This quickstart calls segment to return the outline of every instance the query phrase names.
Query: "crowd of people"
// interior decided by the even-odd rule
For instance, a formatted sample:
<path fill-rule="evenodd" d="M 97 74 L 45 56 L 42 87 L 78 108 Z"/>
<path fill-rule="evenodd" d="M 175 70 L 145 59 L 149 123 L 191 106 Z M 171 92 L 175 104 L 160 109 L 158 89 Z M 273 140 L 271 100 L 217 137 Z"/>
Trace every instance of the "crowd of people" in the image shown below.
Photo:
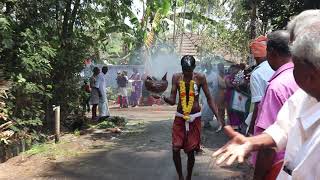
<path fill-rule="evenodd" d="M 214 66 L 208 64 L 204 68 L 204 75 L 194 71 L 197 64 L 193 56 L 184 56 L 181 61 L 182 73 L 173 74 L 171 92 L 169 97 L 162 96 L 162 101 L 172 105 L 178 104 L 172 131 L 173 159 L 180 179 L 184 179 L 182 175 L 180 151 L 182 149 L 188 154 L 188 172 L 187 179 L 191 179 L 194 162 L 194 153 L 200 149 L 201 120 L 204 128 L 210 127 L 210 122 L 215 118 L 218 124 L 217 133 L 224 127 L 226 134 L 232 138 L 228 143 L 212 155 L 220 156 L 216 163 L 222 163 L 228 159 L 227 164 L 231 164 L 236 160 L 243 162 L 245 157 L 251 155 L 250 161 L 255 168 L 254 179 L 261 179 L 272 180 L 277 178 L 281 180 L 292 179 L 320 179 L 320 168 L 317 164 L 320 159 L 317 151 L 320 147 L 320 93 L 320 10 L 308 10 L 295 17 L 289 24 L 287 30 L 277 30 L 265 36 L 261 36 L 252 41 L 249 45 L 251 53 L 256 62 L 255 66 L 247 66 L 243 64 L 232 65 L 225 70 L 225 66 L 221 63 Z M 143 85 L 146 74 L 141 76 L 135 68 L 129 79 L 126 72 L 118 72 L 117 78 L 118 92 L 118 101 L 121 108 L 146 104 L 153 99 Z M 90 83 L 90 103 L 92 107 L 92 117 L 97 118 L 96 109 L 99 108 L 99 117 L 105 117 L 110 115 L 107 107 L 105 74 L 109 70 L 104 66 L 100 72 L 100 68 L 94 68 Z"/>
<path fill-rule="evenodd" d="M 215 118 L 219 124 L 217 133 L 224 127 L 226 134 L 232 138 L 228 143 L 212 155 L 221 157 L 217 160 L 218 165 L 227 160 L 227 165 L 231 164 L 236 160 L 243 162 L 245 157 L 250 156 L 250 161 L 254 168 L 254 179 L 274 180 L 301 179 L 320 179 L 320 166 L 316 165 L 320 158 L 317 151 L 320 147 L 320 115 L 319 111 L 320 91 L 320 10 L 308 10 L 295 17 L 289 24 L 287 30 L 277 30 L 270 33 L 266 36 L 261 35 L 249 44 L 250 50 L 256 63 L 255 66 L 248 67 L 244 64 L 231 65 L 226 72 L 223 64 L 204 66 L 203 71 L 206 76 L 206 81 L 200 80 L 204 77 L 193 71 L 195 67 L 193 57 L 184 56 L 181 61 L 182 69 L 182 74 L 177 73 L 177 88 L 172 86 L 171 97 L 163 97 L 167 103 L 173 105 L 175 100 L 175 91 L 182 92 L 189 84 L 196 83 L 204 92 L 200 100 L 202 106 L 200 114 L 197 103 L 191 108 L 185 105 L 184 94 L 180 94 L 180 98 L 173 126 L 172 139 L 174 160 L 179 178 L 184 179 L 181 171 L 180 148 L 188 154 L 188 172 L 187 179 L 191 179 L 192 168 L 194 164 L 194 153 L 200 150 L 200 140 L 199 117 L 203 123 L 203 128 L 211 126 L 209 122 Z M 193 92 L 186 95 L 189 99 L 194 96 Z M 189 66 L 183 64 L 190 59 Z M 190 85 L 189 92 L 193 89 Z"/>
<path fill-rule="evenodd" d="M 218 128 L 217 127 L 217 132 L 221 131 L 222 127 L 226 124 L 231 125 L 235 129 L 240 131 L 244 133 L 247 131 L 247 126 L 245 121 L 249 114 L 250 108 L 251 93 L 250 88 L 250 76 L 255 66 L 247 67 L 244 63 L 238 64 L 234 64 L 226 69 L 225 64 L 220 63 L 216 65 L 205 65 L 204 72 L 206 75 L 209 88 L 211 94 L 214 98 L 216 103 L 219 110 L 219 114 L 221 121 Z M 206 101 L 202 101 L 202 119 L 204 128 L 210 128 L 210 122 L 213 118 L 213 114 L 208 105 Z"/>
<path fill-rule="evenodd" d="M 214 157 L 219 157 L 217 163 L 219 164 L 226 161 L 229 166 L 236 160 L 243 162 L 244 158 L 251 155 L 251 161 L 255 168 L 254 175 L 254 179 L 282 180 L 297 179 L 305 179 L 309 180 L 320 179 L 320 166 L 316 164 L 320 161 L 318 151 L 320 148 L 320 103 L 320 82 L 319 78 L 320 72 L 320 10 L 309 10 L 301 13 L 290 21 L 286 30 L 279 30 L 269 33 L 266 37 L 262 36 L 258 38 L 250 44 L 251 51 L 257 62 L 257 66 L 250 76 L 250 81 L 251 101 L 254 105 L 249 128 L 249 137 L 233 130 L 230 126 L 225 126 L 225 132 L 231 139 L 228 143 L 213 154 Z"/>
<path fill-rule="evenodd" d="M 117 79 L 116 77 L 117 84 L 118 98 L 117 102 L 120 106 L 120 108 L 128 108 L 129 106 L 133 107 L 140 106 L 150 105 L 150 106 L 154 104 L 154 99 L 150 94 L 145 88 L 143 82 L 146 78 L 146 74 L 145 73 L 142 77 L 136 68 L 133 68 L 133 72 L 129 79 L 127 71 L 119 71 L 117 74 Z"/>
<path fill-rule="evenodd" d="M 150 92 L 146 90 L 143 83 L 147 76 L 146 73 L 141 76 L 139 72 L 136 68 L 131 69 L 133 72 L 129 78 L 127 71 L 118 71 L 116 77 L 116 82 L 117 86 L 116 88 L 117 98 L 116 102 L 120 108 L 124 108 L 140 106 L 151 106 L 154 104 L 160 104 L 159 100 L 152 97 Z M 108 71 L 108 67 L 104 66 L 101 70 L 99 67 L 94 67 L 92 71 L 92 75 L 89 80 L 85 80 L 82 88 L 83 96 L 83 110 L 87 112 L 92 112 L 92 119 L 95 120 L 106 117 L 110 116 L 107 97 L 107 93 L 106 88 L 110 86 L 106 82 L 106 76 L 105 76 Z M 100 114 L 96 115 L 98 111 Z"/>

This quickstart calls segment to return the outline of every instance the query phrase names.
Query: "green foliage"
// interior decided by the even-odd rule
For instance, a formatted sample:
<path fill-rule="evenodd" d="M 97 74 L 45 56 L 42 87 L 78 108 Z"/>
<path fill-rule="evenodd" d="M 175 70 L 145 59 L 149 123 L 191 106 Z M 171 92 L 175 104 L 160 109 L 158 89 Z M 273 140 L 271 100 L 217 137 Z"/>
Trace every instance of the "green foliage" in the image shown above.
<path fill-rule="evenodd" d="M 73 132 L 76 137 L 79 137 L 80 135 L 80 131 L 77 129 Z"/>
<path fill-rule="evenodd" d="M 9 19 L 2 15 L 0 15 L 0 39 L 2 39 L 0 48 L 0 52 L 4 51 L 2 50 L 5 49 L 9 49 L 13 46 L 12 33 L 11 24 L 9 20 Z"/>
<path fill-rule="evenodd" d="M 259 9 L 259 13 L 258 15 L 260 19 L 264 22 L 269 22 L 269 20 L 271 24 L 273 29 L 281 29 L 285 27 L 292 16 L 296 15 L 303 11 L 304 4 L 304 0 L 271 0 L 261 0 L 258 4 Z"/>
<path fill-rule="evenodd" d="M 128 120 L 126 118 L 117 116 L 113 116 L 113 117 L 108 118 L 108 122 L 109 121 L 113 123 L 117 126 L 125 126 L 127 124 Z"/>
<path fill-rule="evenodd" d="M 114 128 L 115 126 L 116 125 L 112 122 L 108 121 L 104 121 L 102 122 L 96 125 L 98 126 L 95 126 L 99 129 Z"/>
<path fill-rule="evenodd" d="M 81 152 L 71 148 L 64 148 L 71 142 L 61 142 L 58 144 L 53 143 L 39 144 L 35 145 L 29 150 L 25 152 L 24 153 L 24 154 L 29 155 L 38 155 L 46 157 L 51 159 L 62 158 L 60 157 L 66 158 L 79 156 Z"/>
<path fill-rule="evenodd" d="M 108 87 L 107 88 L 107 96 L 108 100 L 115 101 L 117 100 L 118 96 L 117 89 L 116 88 Z"/>
<path fill-rule="evenodd" d="M 99 129 L 113 128 L 116 127 L 122 127 L 126 125 L 128 121 L 126 118 L 115 116 L 107 118 L 105 121 L 100 122 L 96 127 Z"/>
<path fill-rule="evenodd" d="M 57 0 L 41 0 L 37 1 L 27 0 L 21 0 L 17 1 L 9 0 L 5 0 L 0 3 L 0 54 L 1 60 L 5 67 L 6 72 L 11 79 L 12 83 L 6 109 L 7 112 L 11 118 L 17 121 L 16 125 L 11 127 L 16 131 L 23 130 L 31 133 L 35 130 L 40 131 L 46 130 L 52 118 L 52 105 L 61 105 L 61 115 L 62 125 L 66 121 L 68 117 L 77 117 L 82 114 L 81 83 L 81 78 L 79 73 L 83 68 L 83 62 L 85 58 L 94 57 L 99 60 L 101 51 L 106 51 L 107 54 L 121 56 L 117 54 L 121 49 L 121 45 L 125 41 L 129 41 L 128 51 L 133 48 L 133 42 L 137 40 L 135 34 L 140 25 L 137 19 L 133 14 L 131 10 L 131 0 Z M 130 19 L 133 25 L 132 28 L 125 24 L 126 17 Z M 117 40 L 112 45 L 108 43 L 117 36 Z M 41 127 L 45 125 L 45 130 Z M 120 36 L 123 32 L 124 36 Z"/>

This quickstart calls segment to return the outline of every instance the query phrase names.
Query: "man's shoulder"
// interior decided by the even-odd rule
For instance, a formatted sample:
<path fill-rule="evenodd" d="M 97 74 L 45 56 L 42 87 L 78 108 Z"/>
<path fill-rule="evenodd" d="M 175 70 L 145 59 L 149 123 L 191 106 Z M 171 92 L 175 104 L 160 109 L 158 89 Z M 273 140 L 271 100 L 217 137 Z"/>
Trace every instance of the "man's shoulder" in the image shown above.
<path fill-rule="evenodd" d="M 182 77 L 183 73 L 174 73 L 173 76 L 173 78 L 177 78 Z"/>
<path fill-rule="evenodd" d="M 290 102 L 296 104 L 301 102 L 306 98 L 310 96 L 305 92 L 305 91 L 300 88 L 289 98 L 289 100 Z"/>
<path fill-rule="evenodd" d="M 99 73 L 97 77 L 104 77 L 104 75 L 101 71 L 101 73 Z"/>
<path fill-rule="evenodd" d="M 293 75 L 293 73 L 292 71 L 287 73 L 282 73 L 275 77 L 273 79 L 269 81 L 269 85 L 271 89 L 280 90 L 288 91 L 286 90 L 291 89 L 298 89 L 298 85 L 297 85 Z"/>
<path fill-rule="evenodd" d="M 102 73 L 101 73 L 97 76 L 97 80 L 100 81 L 104 81 L 105 79 L 105 75 Z"/>
<path fill-rule="evenodd" d="M 194 72 L 194 76 L 200 78 L 205 78 L 207 76 L 203 73 L 197 72 Z"/>
<path fill-rule="evenodd" d="M 274 71 L 270 66 L 269 64 L 265 64 L 267 65 L 263 65 L 259 67 L 255 70 L 252 72 L 251 76 L 257 79 L 270 80 L 270 79 L 275 72 Z"/>

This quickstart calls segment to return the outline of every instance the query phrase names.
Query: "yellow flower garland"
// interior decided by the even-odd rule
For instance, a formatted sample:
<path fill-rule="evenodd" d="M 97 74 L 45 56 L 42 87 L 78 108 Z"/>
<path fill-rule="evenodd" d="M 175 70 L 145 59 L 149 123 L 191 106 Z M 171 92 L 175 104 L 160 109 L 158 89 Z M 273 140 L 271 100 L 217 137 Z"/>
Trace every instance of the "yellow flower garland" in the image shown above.
<path fill-rule="evenodd" d="M 195 82 L 192 80 L 190 81 L 189 94 L 189 101 L 187 104 L 186 89 L 186 85 L 185 81 L 181 80 L 179 84 L 180 86 L 180 95 L 182 108 L 184 117 L 183 117 L 186 121 L 190 120 L 190 114 L 192 110 L 194 102 L 194 95 L 195 97 L 194 90 L 194 86 Z"/>

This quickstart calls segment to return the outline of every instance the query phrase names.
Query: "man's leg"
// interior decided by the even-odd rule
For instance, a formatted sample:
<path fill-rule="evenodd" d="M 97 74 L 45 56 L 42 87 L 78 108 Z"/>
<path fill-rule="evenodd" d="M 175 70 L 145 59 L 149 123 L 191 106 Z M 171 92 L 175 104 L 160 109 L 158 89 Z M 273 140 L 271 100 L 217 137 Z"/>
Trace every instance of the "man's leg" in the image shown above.
<path fill-rule="evenodd" d="M 121 94 L 119 97 L 120 108 L 124 107 L 123 106 L 123 100 Z"/>
<path fill-rule="evenodd" d="M 180 153 L 180 149 L 173 148 L 173 159 L 177 173 L 179 177 L 179 180 L 184 180 L 183 174 L 182 171 L 181 157 Z"/>
<path fill-rule="evenodd" d="M 188 173 L 186 179 L 187 180 L 191 180 L 192 176 L 192 173 L 195 162 L 195 158 L 194 151 L 192 151 L 187 154 L 188 156 L 187 169 Z"/>
<path fill-rule="evenodd" d="M 103 119 L 110 116 L 110 115 L 109 111 L 108 106 L 107 98 L 103 96 L 99 101 L 99 106 L 98 104 L 99 112 L 99 120 L 105 120 Z"/>
<path fill-rule="evenodd" d="M 219 115 L 222 122 L 220 122 L 222 126 L 225 126 L 225 109 L 223 108 L 219 108 L 218 111 L 218 115 Z"/>
<path fill-rule="evenodd" d="M 92 107 L 92 119 L 95 120 L 97 116 L 97 107 L 98 105 L 97 104 L 93 104 Z"/>
<path fill-rule="evenodd" d="M 123 96 L 123 108 L 127 108 L 128 106 L 127 96 Z"/>
<path fill-rule="evenodd" d="M 105 111 L 105 117 L 108 117 L 106 118 L 110 117 L 110 112 L 108 103 L 108 99 L 106 98 L 105 102 L 105 106 L 106 110 Z"/>

